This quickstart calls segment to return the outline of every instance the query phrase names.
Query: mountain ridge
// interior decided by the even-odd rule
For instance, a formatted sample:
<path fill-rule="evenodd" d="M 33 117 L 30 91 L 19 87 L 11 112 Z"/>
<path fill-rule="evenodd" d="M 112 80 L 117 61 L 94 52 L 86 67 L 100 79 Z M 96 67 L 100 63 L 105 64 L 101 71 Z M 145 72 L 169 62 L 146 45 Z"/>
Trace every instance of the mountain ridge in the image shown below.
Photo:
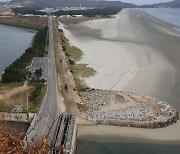
<path fill-rule="evenodd" d="M 19 4 L 23 6 L 28 6 L 45 7 L 56 7 L 54 8 L 61 7 L 70 7 L 74 6 L 75 7 L 79 7 L 81 5 L 83 7 L 113 7 L 113 6 L 125 8 L 132 8 L 137 7 L 137 5 L 129 3 L 125 3 L 120 1 L 110 1 L 98 0 L 100 1 L 92 0 L 12 0 L 8 3 L 12 5 Z"/>
<path fill-rule="evenodd" d="M 140 6 L 141 8 L 145 7 L 146 8 L 180 8 L 180 0 L 174 0 L 172 1 L 163 3 L 159 3 L 150 5 L 144 5 Z"/>

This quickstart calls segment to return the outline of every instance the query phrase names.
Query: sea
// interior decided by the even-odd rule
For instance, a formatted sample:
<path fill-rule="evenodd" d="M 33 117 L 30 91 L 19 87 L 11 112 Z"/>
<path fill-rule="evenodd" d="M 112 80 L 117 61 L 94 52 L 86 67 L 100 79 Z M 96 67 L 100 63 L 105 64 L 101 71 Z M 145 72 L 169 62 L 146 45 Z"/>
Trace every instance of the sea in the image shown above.
<path fill-rule="evenodd" d="M 77 149 L 76 153 L 79 154 L 180 154 L 180 145 L 172 145 L 154 144 L 148 144 L 125 142 L 127 143 L 121 142 L 101 142 L 82 140 L 78 140 L 77 145 Z M 163 9 L 162 8 L 158 9 L 152 8 L 154 9 L 142 9 L 142 10 L 151 15 L 162 20 L 171 24 L 172 24 L 172 28 L 177 31 L 178 34 L 180 31 L 180 9 L 169 9 L 171 8 Z"/>
<path fill-rule="evenodd" d="M 169 145 L 151 144 L 133 143 L 114 142 L 101 142 L 87 141 L 79 140 L 78 142 L 76 154 L 180 154 L 180 146 L 176 145 Z"/>
<path fill-rule="evenodd" d="M 0 25 L 0 75 L 4 70 L 7 66 L 8 66 L 14 61 L 22 55 L 25 51 L 25 50 L 30 44 L 35 33 L 22 29 L 15 28 L 6 26 Z"/>
<path fill-rule="evenodd" d="M 176 9 L 168 8 L 153 8 L 149 9 L 142 9 L 142 10 L 151 15 L 155 17 L 165 21 L 172 24 L 174 29 L 175 30 L 179 32 L 180 32 L 180 8 Z"/>

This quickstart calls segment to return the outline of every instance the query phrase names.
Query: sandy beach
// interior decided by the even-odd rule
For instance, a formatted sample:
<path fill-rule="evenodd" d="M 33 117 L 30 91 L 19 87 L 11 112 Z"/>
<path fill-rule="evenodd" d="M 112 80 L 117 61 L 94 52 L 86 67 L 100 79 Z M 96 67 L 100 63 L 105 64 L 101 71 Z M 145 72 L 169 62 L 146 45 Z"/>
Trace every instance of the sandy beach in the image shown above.
<path fill-rule="evenodd" d="M 97 71 L 96 75 L 90 78 L 84 79 L 89 87 L 109 90 L 127 90 L 141 93 L 145 95 L 149 95 L 165 101 L 176 107 L 179 112 L 180 110 L 180 102 L 179 104 L 180 94 L 179 90 L 180 84 L 180 73 L 179 71 L 180 63 L 179 59 L 180 55 L 180 34 L 174 29 L 172 25 L 160 20 L 137 9 L 124 9 L 121 13 L 115 16 L 111 19 L 104 19 L 86 22 L 76 25 L 69 25 L 65 29 L 61 24 L 61 27 L 65 33 L 65 35 L 70 41 L 71 45 L 76 46 L 81 49 L 84 53 L 83 57 L 80 63 L 86 63 Z M 78 133 L 79 139 L 89 139 L 104 140 L 108 138 L 108 140 L 119 141 L 124 137 L 134 139 L 137 141 L 144 140 L 160 142 L 174 143 L 172 142 L 180 143 L 180 124 L 178 121 L 175 125 L 160 129 L 144 129 L 108 126 L 87 126 L 79 127 Z"/>
<path fill-rule="evenodd" d="M 177 83 L 180 83 L 180 74 L 178 69 L 180 65 L 180 63 L 178 59 L 180 47 L 179 45 L 180 41 L 180 34 L 173 29 L 171 25 L 153 17 L 141 11 L 133 9 L 131 10 L 126 9 L 112 19 L 104 19 L 86 22 L 76 25 L 69 25 L 67 28 L 61 27 L 64 31 L 66 36 L 70 41 L 71 45 L 77 46 L 79 48 L 85 53 L 80 63 L 87 63 L 98 72 L 95 76 L 85 79 L 85 81 L 90 87 L 94 88 L 116 90 L 128 90 L 156 97 L 170 103 L 180 110 L 179 95 L 177 91 L 178 86 Z"/>

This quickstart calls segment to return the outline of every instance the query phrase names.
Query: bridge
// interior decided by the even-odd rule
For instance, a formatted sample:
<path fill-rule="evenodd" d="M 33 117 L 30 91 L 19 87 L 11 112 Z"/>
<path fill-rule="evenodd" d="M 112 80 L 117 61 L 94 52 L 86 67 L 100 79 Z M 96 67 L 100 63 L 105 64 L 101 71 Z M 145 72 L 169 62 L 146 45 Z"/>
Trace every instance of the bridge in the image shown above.
<path fill-rule="evenodd" d="M 58 120 L 54 134 L 51 144 L 51 153 L 55 154 L 58 153 L 69 154 L 74 153 L 75 149 L 76 130 L 75 119 L 75 115 L 65 113 L 60 116 L 59 116 Z"/>
<path fill-rule="evenodd" d="M 52 20 L 52 16 L 50 16 L 48 20 L 49 30 L 49 37 L 48 58 L 48 64 L 47 87 L 47 91 L 45 95 L 41 106 L 38 113 L 37 114 L 34 118 L 28 130 L 26 136 L 26 138 L 30 143 L 34 138 L 35 140 L 39 139 L 43 136 L 47 137 L 48 140 L 50 144 L 51 152 L 52 153 L 59 153 L 70 154 L 74 152 L 74 147 L 76 130 L 75 119 L 75 115 L 70 114 L 66 113 L 60 113 L 59 102 L 56 73 L 55 57 L 54 46 L 53 25 Z"/>

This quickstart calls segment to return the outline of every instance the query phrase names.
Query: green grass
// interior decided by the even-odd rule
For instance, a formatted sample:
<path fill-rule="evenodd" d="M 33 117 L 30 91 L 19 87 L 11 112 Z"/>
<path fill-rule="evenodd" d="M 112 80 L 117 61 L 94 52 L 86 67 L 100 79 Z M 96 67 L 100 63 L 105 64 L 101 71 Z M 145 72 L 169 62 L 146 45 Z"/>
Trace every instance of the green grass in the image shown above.
<path fill-rule="evenodd" d="M 67 53 L 70 55 L 70 59 L 71 57 L 74 61 L 78 61 L 81 60 L 83 53 L 80 49 L 74 46 L 70 47 L 67 49 Z"/>
<path fill-rule="evenodd" d="M 72 69 L 73 73 L 74 76 L 75 74 L 75 77 L 87 78 L 95 75 L 96 73 L 96 71 L 92 68 L 87 65 L 89 64 L 76 64 L 69 67 Z"/>
<path fill-rule="evenodd" d="M 40 106 L 42 102 L 44 97 L 47 90 L 47 87 L 42 87 L 41 90 L 40 95 L 35 99 L 37 100 L 29 101 L 29 111 L 32 112 L 38 112 Z M 32 91 L 31 92 L 32 94 Z"/>

